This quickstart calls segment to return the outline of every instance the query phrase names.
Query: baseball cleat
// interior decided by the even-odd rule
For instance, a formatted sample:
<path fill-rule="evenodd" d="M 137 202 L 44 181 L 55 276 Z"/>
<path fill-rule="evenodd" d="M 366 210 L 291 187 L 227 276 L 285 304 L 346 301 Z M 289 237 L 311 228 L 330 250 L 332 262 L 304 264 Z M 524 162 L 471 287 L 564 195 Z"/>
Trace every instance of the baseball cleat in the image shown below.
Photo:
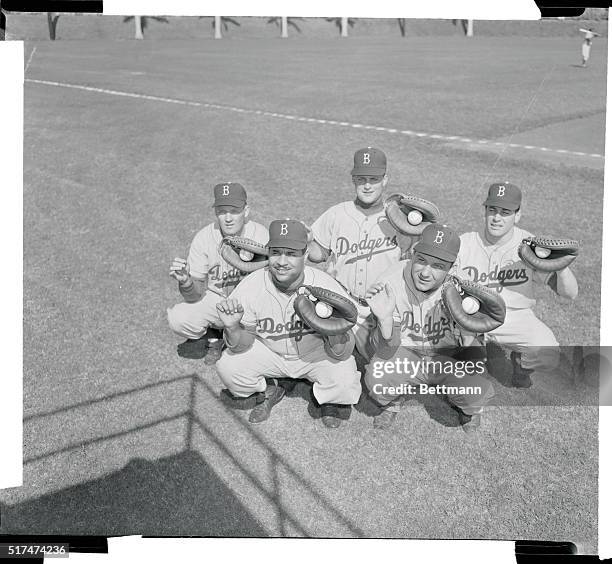
<path fill-rule="evenodd" d="M 273 384 L 268 386 L 265 392 L 258 392 L 256 399 L 257 403 L 249 415 L 249 422 L 254 423 L 260 423 L 267 420 L 269 417 L 273 406 L 281 401 L 285 394 L 285 390 L 283 387 Z"/>
<path fill-rule="evenodd" d="M 337 428 L 341 425 L 343 420 L 348 420 L 351 414 L 352 408 L 350 405 L 324 404 L 320 405 L 321 411 L 321 418 L 324 425 L 329 428 Z"/>
<path fill-rule="evenodd" d="M 469 434 L 477 431 L 480 426 L 481 422 L 481 414 L 477 413 L 473 415 L 468 415 L 462 412 L 459 412 L 459 416 L 461 424 L 463 431 Z"/>
<path fill-rule="evenodd" d="M 204 358 L 204 363 L 207 365 L 214 365 L 218 361 L 221 356 L 223 348 L 224 342 L 221 338 L 217 340 L 208 342 L 206 350 L 206 354 Z"/>
<path fill-rule="evenodd" d="M 373 424 L 374 428 L 384 430 L 390 428 L 393 424 L 397 416 L 397 412 L 385 409 L 378 415 L 374 417 Z"/>
<path fill-rule="evenodd" d="M 177 345 L 177 353 L 180 357 L 190 359 L 203 359 L 206 354 L 206 348 L 207 346 L 205 337 L 198 339 L 188 339 L 184 342 Z"/>
<path fill-rule="evenodd" d="M 513 368 L 512 381 L 513 386 L 519 388 L 528 388 L 532 386 L 532 381 L 530 376 L 533 370 L 528 370 L 523 368 L 520 363 L 520 354 L 513 351 L 510 356 Z"/>

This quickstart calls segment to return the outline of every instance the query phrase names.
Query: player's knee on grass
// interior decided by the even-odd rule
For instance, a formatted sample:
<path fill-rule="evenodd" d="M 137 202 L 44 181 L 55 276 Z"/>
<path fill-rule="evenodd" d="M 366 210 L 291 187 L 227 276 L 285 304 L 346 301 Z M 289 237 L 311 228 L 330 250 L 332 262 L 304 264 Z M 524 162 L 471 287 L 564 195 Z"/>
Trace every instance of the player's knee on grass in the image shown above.
<path fill-rule="evenodd" d="M 215 368 L 219 377 L 222 382 L 231 393 L 237 397 L 247 397 L 256 392 L 265 391 L 266 387 L 266 381 L 264 376 L 249 368 L 248 360 L 244 358 L 246 353 L 235 354 L 225 350 L 216 364 Z"/>
<path fill-rule="evenodd" d="M 187 339 L 198 339 L 205 335 L 207 327 L 195 322 L 190 314 L 190 308 L 191 304 L 182 303 L 176 305 L 171 308 L 168 308 L 167 315 L 169 325 L 173 332 L 178 335 Z"/>
<path fill-rule="evenodd" d="M 332 366 L 321 367 L 309 376 L 314 380 L 313 391 L 314 396 L 320 404 L 329 403 L 348 405 L 353 405 L 358 403 L 361 393 L 360 373 L 357 371 L 354 359 L 352 357 L 344 361 L 333 363 Z"/>

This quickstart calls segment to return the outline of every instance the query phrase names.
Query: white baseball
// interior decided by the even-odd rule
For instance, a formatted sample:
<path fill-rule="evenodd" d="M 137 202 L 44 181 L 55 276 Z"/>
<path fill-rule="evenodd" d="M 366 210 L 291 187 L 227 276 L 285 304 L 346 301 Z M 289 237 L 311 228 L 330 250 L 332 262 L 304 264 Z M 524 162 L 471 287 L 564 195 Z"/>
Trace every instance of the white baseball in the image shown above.
<path fill-rule="evenodd" d="M 317 315 L 321 318 L 329 318 L 333 312 L 333 308 L 328 304 L 324 302 L 318 301 L 315 306 L 315 311 Z"/>
<path fill-rule="evenodd" d="M 244 249 L 240 250 L 239 255 L 242 260 L 246 262 L 251 261 L 254 257 L 254 253 Z"/>
<path fill-rule="evenodd" d="M 462 301 L 462 305 L 463 309 L 467 314 L 471 315 L 475 313 L 479 310 L 480 306 L 479 301 L 471 296 L 466 296 Z"/>
<path fill-rule="evenodd" d="M 551 250 L 546 248 L 538 247 L 536 246 L 534 251 L 537 257 L 542 258 L 542 259 L 546 258 L 551 255 Z"/>
<path fill-rule="evenodd" d="M 414 226 L 418 225 L 422 222 L 423 218 L 423 216 L 421 212 L 417 210 L 412 210 L 408 213 L 407 218 L 409 223 Z"/>

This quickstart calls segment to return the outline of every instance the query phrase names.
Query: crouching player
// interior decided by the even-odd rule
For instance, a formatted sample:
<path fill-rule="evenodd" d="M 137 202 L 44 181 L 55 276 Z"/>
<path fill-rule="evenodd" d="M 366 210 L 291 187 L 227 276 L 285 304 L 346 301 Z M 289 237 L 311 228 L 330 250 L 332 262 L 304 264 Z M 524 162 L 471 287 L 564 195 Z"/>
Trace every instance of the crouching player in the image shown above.
<path fill-rule="evenodd" d="M 214 210 L 217 221 L 208 225 L 197 233 L 190 247 L 188 260 L 176 257 L 170 268 L 170 275 L 177 280 L 179 289 L 184 301 L 167 310 L 168 321 L 171 328 L 176 334 L 188 340 L 179 347 L 179 352 L 190 354 L 205 345 L 205 364 L 214 364 L 220 357 L 223 343 L 215 304 L 227 297 L 246 275 L 223 258 L 220 251 L 223 240 L 229 236 L 241 236 L 262 244 L 267 241 L 267 230 L 263 225 L 249 220 L 250 211 L 245 190 L 241 184 L 229 182 L 218 184 L 214 187 Z"/>
<path fill-rule="evenodd" d="M 422 392 L 421 383 L 427 391 L 434 385 L 437 393 L 444 394 L 458 413 L 463 428 L 467 433 L 479 428 L 482 410 L 493 396 L 493 387 L 482 375 L 485 371 L 484 348 L 476 335 L 461 328 L 453 319 L 442 302 L 442 285 L 448 278 L 460 248 L 460 240 L 457 234 L 446 226 L 433 223 L 425 229 L 412 251 L 410 259 L 385 275 L 369 289 L 366 298 L 377 321 L 377 326 L 371 336 L 371 344 L 375 353 L 366 371 L 365 384 L 371 398 L 383 409 L 374 419 L 374 428 L 388 428 L 393 424 L 404 396 Z"/>
<path fill-rule="evenodd" d="M 361 392 L 360 376 L 353 357 L 354 339 L 346 341 L 320 335 L 303 322 L 293 307 L 299 288 L 305 285 L 325 288 L 348 299 L 348 295 L 339 283 L 325 272 L 304 265 L 308 238 L 306 227 L 298 220 L 277 220 L 270 223 L 268 248 L 270 265 L 247 276 L 227 299 L 217 305 L 218 314 L 224 329 L 224 338 L 227 346 L 216 366 L 219 377 L 233 395 L 242 398 L 256 394 L 256 405 L 249 417 L 250 423 L 259 423 L 269 418 L 271 410 L 285 395 L 285 388 L 277 382 L 280 378 L 306 379 L 313 383 L 313 394 L 321 409 L 322 421 L 325 426 L 335 428 L 350 415 L 351 405 L 358 403 Z"/>

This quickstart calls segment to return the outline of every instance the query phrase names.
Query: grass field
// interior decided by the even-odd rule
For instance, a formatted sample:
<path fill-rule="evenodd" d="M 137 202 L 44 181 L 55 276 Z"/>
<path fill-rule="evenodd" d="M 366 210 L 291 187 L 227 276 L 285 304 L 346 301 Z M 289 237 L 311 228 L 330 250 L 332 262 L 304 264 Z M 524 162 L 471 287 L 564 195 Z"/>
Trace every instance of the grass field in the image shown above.
<path fill-rule="evenodd" d="M 582 295 L 570 304 L 543 292 L 537 311 L 564 345 L 598 344 L 603 176 L 604 145 L 606 40 L 596 43 L 590 68 L 578 68 L 579 52 L 574 38 L 445 38 L 435 42 L 379 38 L 319 41 L 163 42 L 26 43 L 27 79 L 60 82 L 60 86 L 26 81 L 24 171 L 24 487 L 2 492 L 2 532 L 45 532 L 117 534 L 184 534 L 487 538 L 573 540 L 586 552 L 597 552 L 597 408 L 535 406 L 547 393 L 537 385 L 530 391 L 508 389 L 501 378 L 492 378 L 498 397 L 477 436 L 467 439 L 450 409 L 434 399 L 411 402 L 404 409 L 392 434 L 372 430 L 372 406 L 362 400 L 347 425 L 335 432 L 323 428 L 309 404 L 305 384 L 279 405 L 266 425 L 249 427 L 244 411 L 230 409 L 219 395 L 222 386 L 211 368 L 176 355 L 176 341 L 166 324 L 165 309 L 180 298 L 166 271 L 173 256 L 183 254 L 196 231 L 211 220 L 210 192 L 217 180 L 235 180 L 246 185 L 256 221 L 292 216 L 311 222 L 330 205 L 351 197 L 349 173 L 353 151 L 368 144 L 382 148 L 389 158 L 390 190 L 412 191 L 439 203 L 447 221 L 462 232 L 480 225 L 482 194 L 487 182 L 508 178 L 524 189 L 523 226 L 533 231 L 580 238 L 584 249 L 574 268 Z M 491 142 L 481 146 L 445 139 L 456 136 Z M 560 379 L 557 389 L 571 397 L 573 383 Z M 571 150 L 561 156 L 527 146 Z M 493 145 L 520 138 L 519 147 Z M 421 137 L 400 133 L 405 130 L 427 134 Z"/>

